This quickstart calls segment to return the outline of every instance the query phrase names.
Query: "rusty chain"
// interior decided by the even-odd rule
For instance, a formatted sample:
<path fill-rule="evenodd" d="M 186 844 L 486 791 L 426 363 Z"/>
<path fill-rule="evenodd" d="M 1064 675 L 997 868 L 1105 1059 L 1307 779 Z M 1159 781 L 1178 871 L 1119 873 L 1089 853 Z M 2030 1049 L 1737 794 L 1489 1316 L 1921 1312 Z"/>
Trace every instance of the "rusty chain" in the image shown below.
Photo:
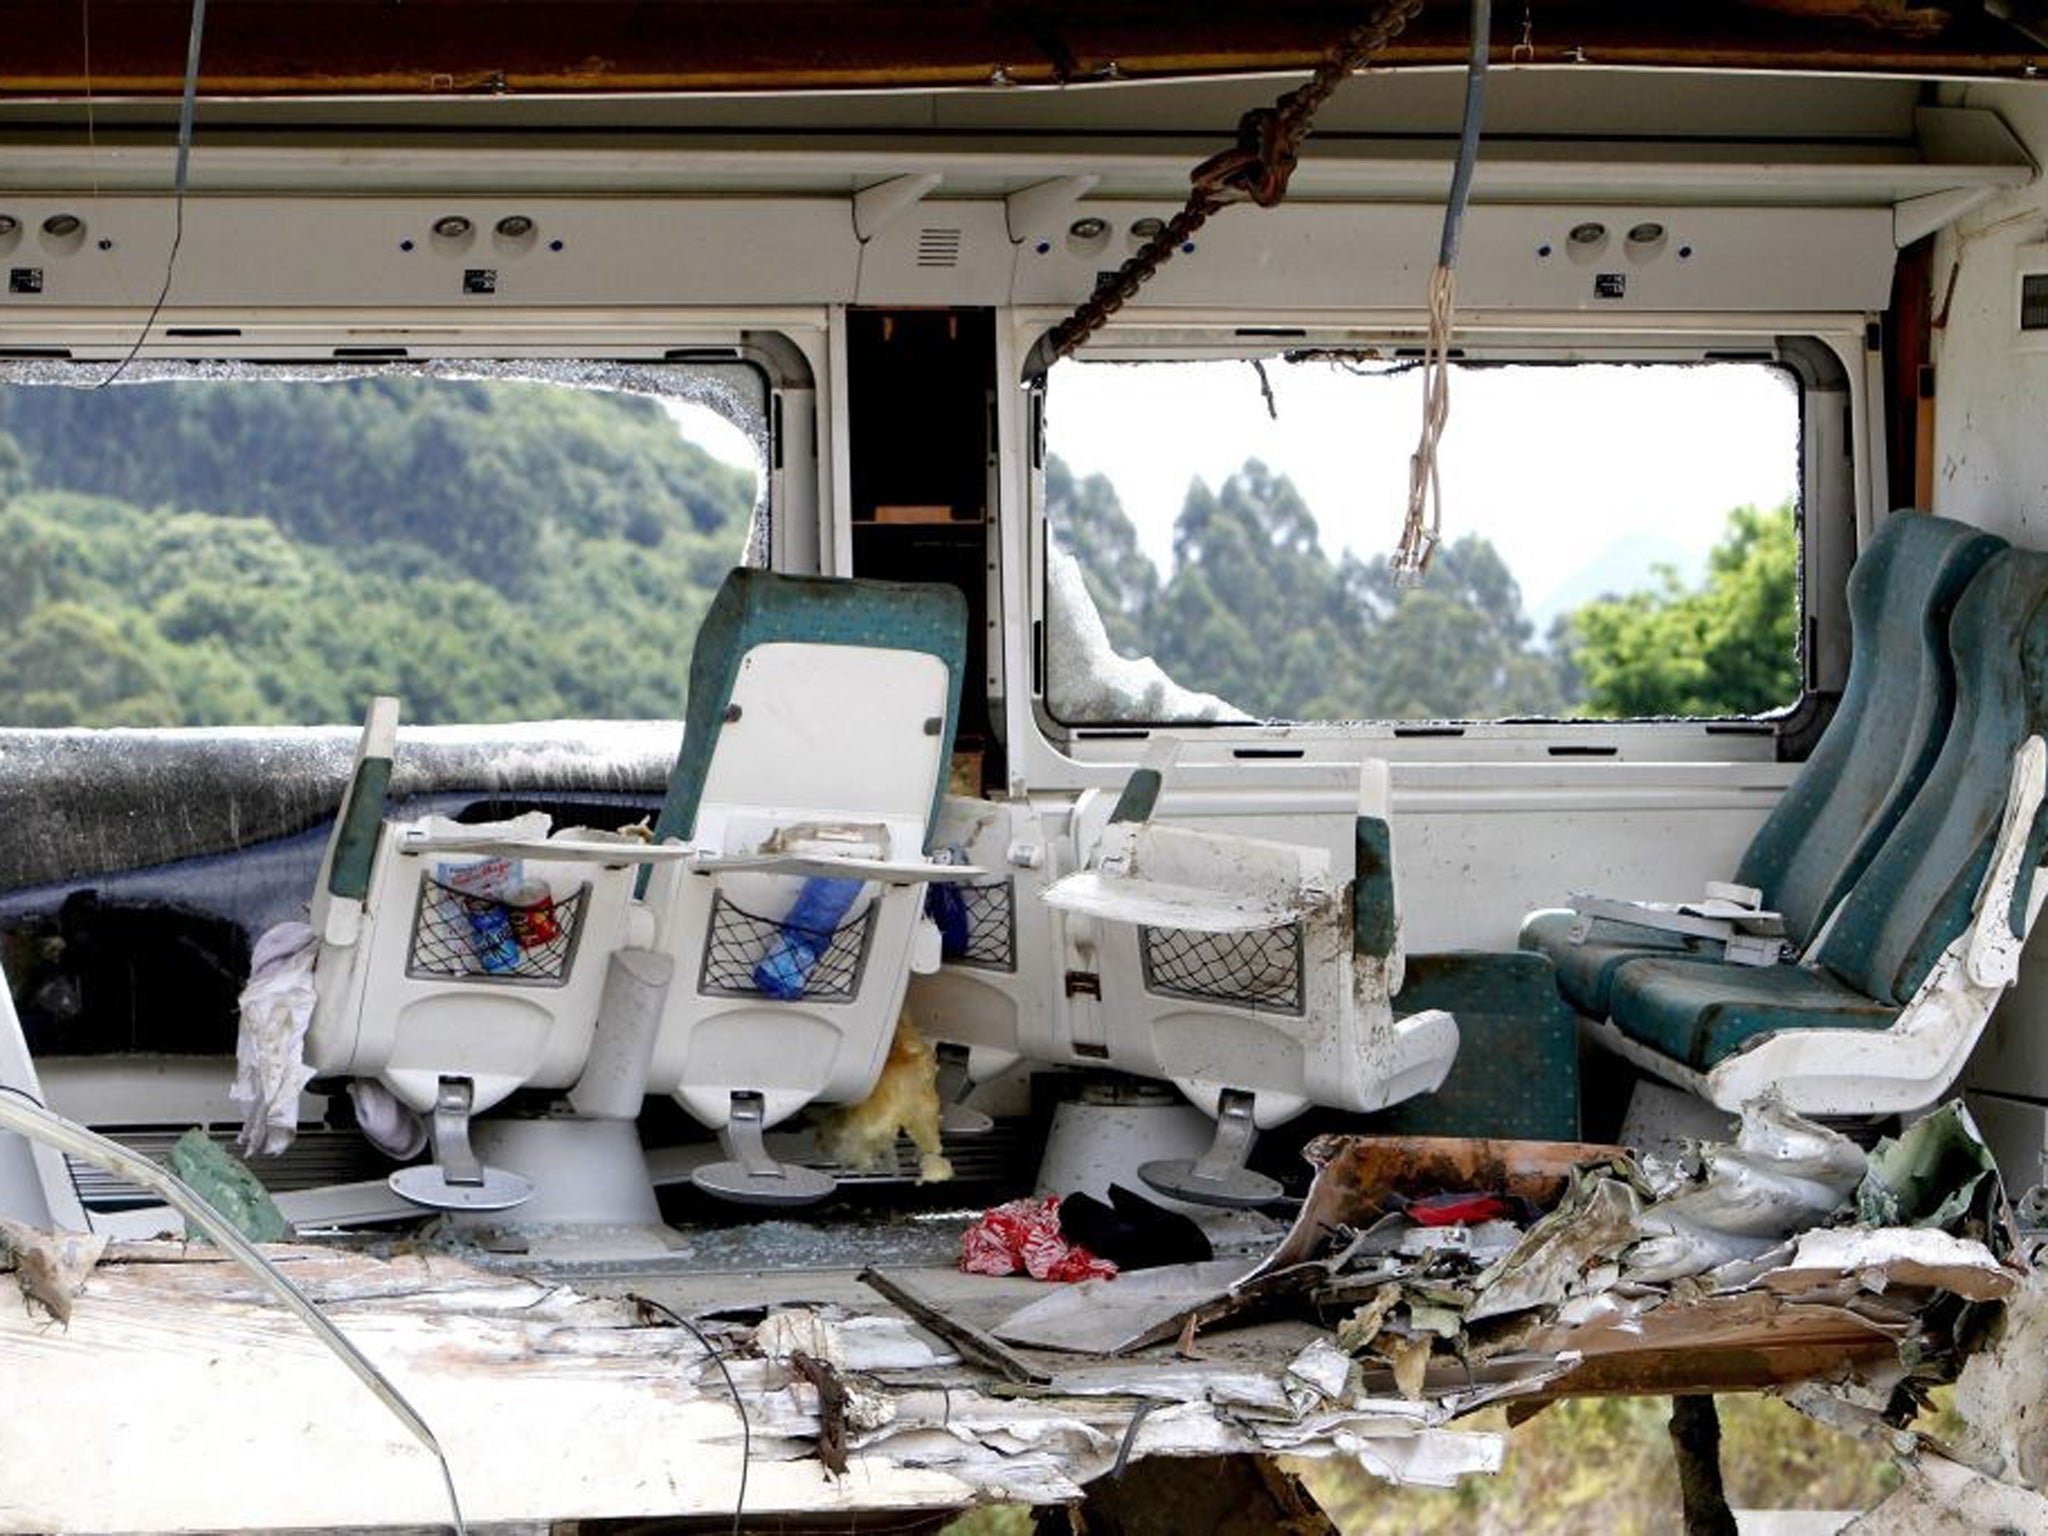
<path fill-rule="evenodd" d="M 1421 10 L 1425 0 L 1384 0 L 1372 16 L 1349 30 L 1326 51 L 1310 79 L 1269 106 L 1246 113 L 1239 121 L 1236 145 L 1200 163 L 1191 174 L 1191 189 L 1183 208 L 1114 272 L 1040 344 L 1051 362 L 1069 355 L 1105 324 L 1222 208 L 1242 201 L 1269 208 L 1283 200 L 1302 144 L 1318 111 L 1346 78 L 1382 52 Z"/>

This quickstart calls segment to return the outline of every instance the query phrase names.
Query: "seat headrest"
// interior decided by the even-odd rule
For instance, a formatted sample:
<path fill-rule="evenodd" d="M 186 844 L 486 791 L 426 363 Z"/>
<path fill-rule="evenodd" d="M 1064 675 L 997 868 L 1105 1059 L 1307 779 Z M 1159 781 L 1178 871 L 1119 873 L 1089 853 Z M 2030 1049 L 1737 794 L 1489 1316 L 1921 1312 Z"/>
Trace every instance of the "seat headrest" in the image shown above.
<path fill-rule="evenodd" d="M 691 658 L 683 743 L 656 826 L 657 837 L 690 837 L 743 657 L 755 647 L 776 643 L 836 645 L 926 653 L 938 659 L 948 670 L 947 702 L 927 828 L 935 824 L 945 789 L 960 705 L 968 618 L 967 601 L 957 589 L 941 583 L 902 583 L 862 579 L 787 575 L 739 567 L 726 575 L 699 628 Z M 837 709 L 840 701 L 823 699 L 820 708 Z"/>

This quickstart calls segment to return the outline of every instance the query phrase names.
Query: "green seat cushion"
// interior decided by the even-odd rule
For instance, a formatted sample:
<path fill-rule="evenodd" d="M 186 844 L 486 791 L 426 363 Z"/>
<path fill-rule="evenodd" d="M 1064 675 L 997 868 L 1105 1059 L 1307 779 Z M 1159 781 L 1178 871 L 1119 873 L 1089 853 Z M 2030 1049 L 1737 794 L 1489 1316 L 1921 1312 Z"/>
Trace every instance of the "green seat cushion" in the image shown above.
<path fill-rule="evenodd" d="M 1449 952 L 1406 957 L 1404 986 L 1393 1003 L 1401 1016 L 1438 1008 L 1454 1014 L 1460 1031 L 1460 1051 L 1440 1089 L 1367 1116 L 1362 1127 L 1376 1134 L 1468 1136 L 1567 1141 L 1579 1138 L 1577 1018 L 1561 999 L 1550 963 L 1539 954 Z"/>
<path fill-rule="evenodd" d="M 1897 1007 L 1871 999 L 1827 973 L 1786 964 L 1755 968 L 1697 959 L 1681 960 L 1649 958 L 1626 961 L 1619 969 L 1612 988 L 1610 1017 L 1628 1038 L 1700 1070 L 1709 1069 L 1753 1039 L 1784 1029 L 1885 1029 L 1896 1019 Z"/>
<path fill-rule="evenodd" d="M 1570 936 L 1578 915 L 1569 909 L 1549 909 L 1531 914 L 1525 921 L 1518 938 L 1521 949 L 1545 956 L 1555 968 L 1558 986 L 1571 1006 L 1592 1017 L 1603 1018 L 1608 1015 L 1613 982 L 1622 965 L 1633 959 L 1693 957 L 1718 961 L 1719 945 L 1707 940 L 1601 919 L 1594 922 L 1584 942 L 1575 943 Z"/>

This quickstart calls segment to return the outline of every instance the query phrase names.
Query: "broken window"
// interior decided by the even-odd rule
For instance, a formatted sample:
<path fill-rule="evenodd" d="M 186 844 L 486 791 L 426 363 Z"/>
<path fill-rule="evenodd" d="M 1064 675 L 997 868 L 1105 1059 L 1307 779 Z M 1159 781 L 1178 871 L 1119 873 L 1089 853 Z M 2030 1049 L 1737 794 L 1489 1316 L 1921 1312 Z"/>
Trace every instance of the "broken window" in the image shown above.
<path fill-rule="evenodd" d="M 1383 720 L 1749 716 L 1786 708 L 1799 694 L 1800 393 L 1790 371 L 1768 362 L 1466 363 L 1453 368 L 1450 421 L 1441 446 L 1444 534 L 1424 581 L 1401 589 L 1387 563 L 1400 529 L 1420 405 L 1420 374 L 1408 363 L 1311 349 L 1266 357 L 1057 364 L 1046 381 L 1047 705 L 1063 723 L 1169 723 L 1224 719 Z"/>
<path fill-rule="evenodd" d="M 0 379 L 0 726 L 167 726 L 354 723 L 373 693 L 399 694 L 409 721 L 435 725 L 568 718 L 675 719 L 697 624 L 725 571 L 764 548 L 766 509 L 760 465 L 766 390 L 759 372 L 736 362 L 640 367 L 536 362 L 322 369 L 141 365 L 115 388 L 91 389 L 103 370 L 39 364 Z"/>

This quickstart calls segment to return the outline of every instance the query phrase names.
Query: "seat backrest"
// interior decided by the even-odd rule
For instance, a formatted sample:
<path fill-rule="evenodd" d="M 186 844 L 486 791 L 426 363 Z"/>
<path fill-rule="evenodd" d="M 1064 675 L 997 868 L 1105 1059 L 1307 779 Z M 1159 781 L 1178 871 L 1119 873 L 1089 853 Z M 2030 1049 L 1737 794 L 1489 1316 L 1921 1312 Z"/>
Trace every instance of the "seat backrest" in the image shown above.
<path fill-rule="evenodd" d="M 1904 510 L 1888 518 L 1855 563 L 1847 586 L 1853 637 L 1850 672 L 1841 700 L 1820 741 L 1742 858 L 1735 879 L 1764 891 L 1764 906 L 1783 913 L 1788 935 L 1802 947 L 1861 875 L 1893 830 L 1941 752 L 1953 713 L 1954 682 L 1947 641 L 1948 621 L 1965 586 L 2005 542 L 1965 524 Z"/>
<path fill-rule="evenodd" d="M 783 575 L 743 567 L 727 575 L 699 630 L 692 659 L 683 743 L 656 826 L 657 838 L 694 838 L 705 803 L 767 811 L 803 807 L 851 819 L 916 820 L 928 836 L 946 788 L 962 684 L 967 616 L 965 598 L 949 585 Z"/>
<path fill-rule="evenodd" d="M 1962 594 L 1949 628 L 1956 679 L 1955 713 L 1942 750 L 1918 792 L 1843 901 L 1817 956 L 1821 965 L 1867 996 L 1901 1005 L 1910 999 L 1942 953 L 1968 927 L 2006 805 L 2015 755 L 2030 735 L 2048 734 L 2048 555 L 2008 548 L 1994 557 Z M 2031 860 L 2037 863 L 2044 823 L 2031 831 Z M 2023 904 L 2029 882 L 2024 878 L 2015 904 Z"/>

